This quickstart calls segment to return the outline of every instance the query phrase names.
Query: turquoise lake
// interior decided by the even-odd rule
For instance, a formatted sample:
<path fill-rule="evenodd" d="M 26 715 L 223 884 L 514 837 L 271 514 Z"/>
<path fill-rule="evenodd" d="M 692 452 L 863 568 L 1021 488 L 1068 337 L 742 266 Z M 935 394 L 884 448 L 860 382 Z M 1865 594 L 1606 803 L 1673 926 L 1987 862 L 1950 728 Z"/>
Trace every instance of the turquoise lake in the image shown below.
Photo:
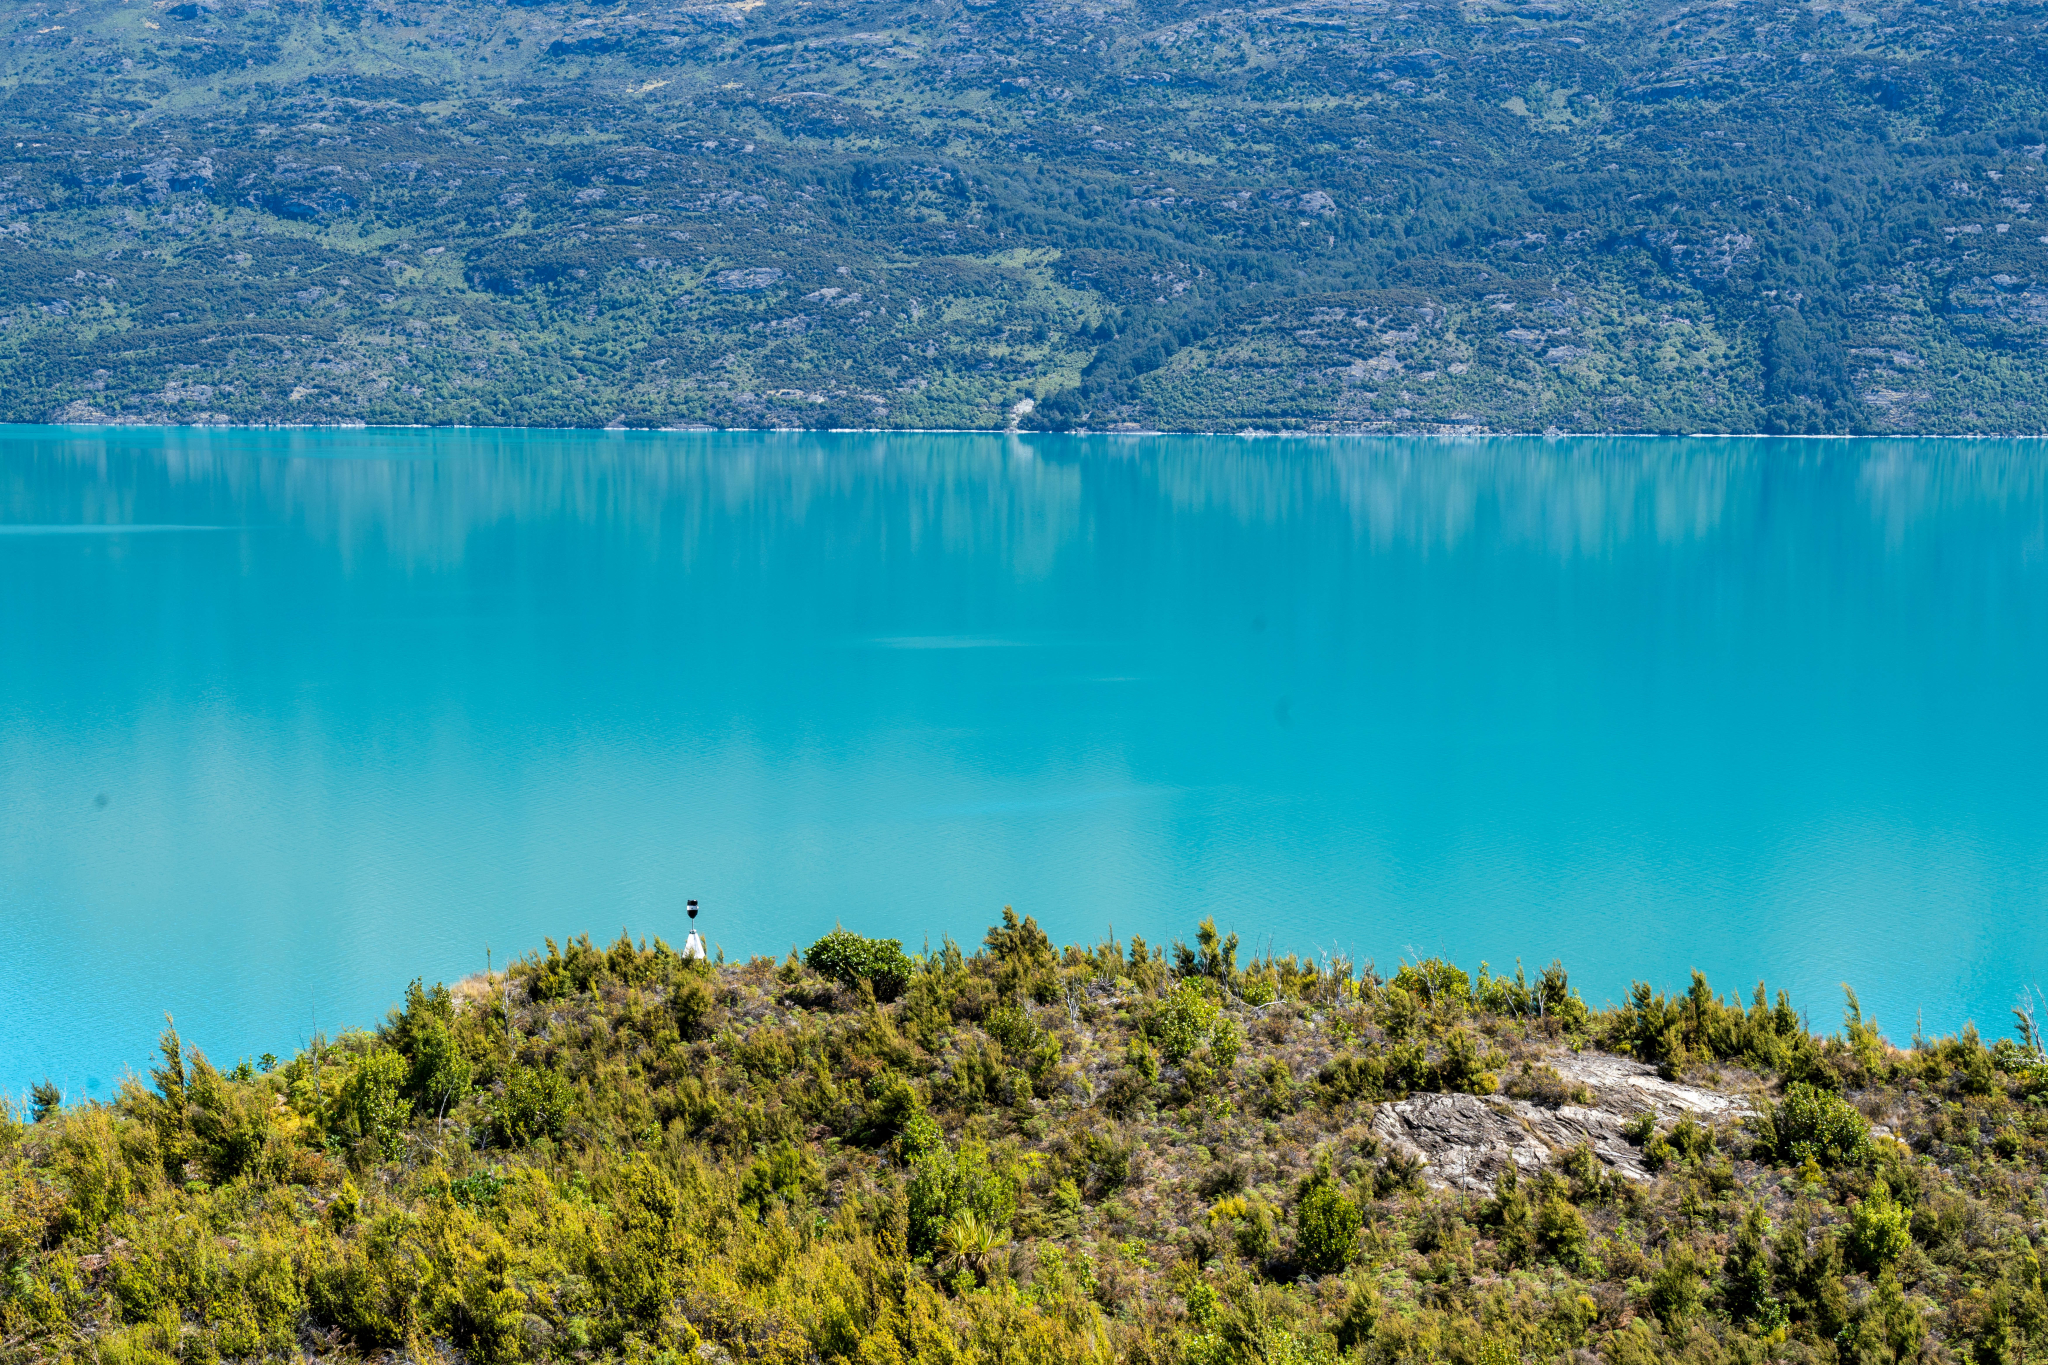
<path fill-rule="evenodd" d="M 1622 997 L 1635 977 L 1677 990 L 1697 966 L 1722 990 L 1785 986 L 1818 1027 L 1838 1026 L 1846 981 L 1895 1042 L 1965 1023 L 2002 1035 L 2019 991 L 2048 981 L 2048 445 L 1998 442 L 1083 438 L 959 435 L 4 429 L 0 444 L 0 1092 L 43 1078 L 101 1096 L 147 1059 L 164 1015 L 222 1064 L 382 1017 L 414 974 L 451 979 L 573 933 L 684 936 L 686 896 L 727 956 L 783 952 L 832 928 L 972 945 L 1007 903 L 1061 939 L 1186 936 L 1209 913 L 1258 951 L 1342 952 L 1388 969 L 1420 953 L 1507 969 L 1561 958 L 1593 1002 Z"/>

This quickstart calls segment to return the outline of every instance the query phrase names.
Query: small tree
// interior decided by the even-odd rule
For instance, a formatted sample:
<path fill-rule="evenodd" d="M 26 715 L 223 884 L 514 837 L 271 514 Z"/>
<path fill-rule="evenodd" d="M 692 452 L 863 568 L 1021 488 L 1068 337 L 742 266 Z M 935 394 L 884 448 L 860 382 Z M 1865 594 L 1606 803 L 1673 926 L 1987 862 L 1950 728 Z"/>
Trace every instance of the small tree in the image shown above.
<path fill-rule="evenodd" d="M 58 1113 L 62 1106 L 62 1090 L 53 1082 L 47 1079 L 31 1087 L 31 1117 L 33 1122 L 40 1124 Z"/>
<path fill-rule="evenodd" d="M 1678 1334 L 1698 1314 L 1704 1302 L 1706 1282 L 1706 1267 L 1690 1246 L 1679 1245 L 1667 1251 L 1663 1263 L 1651 1277 L 1647 1297 L 1649 1305 L 1668 1333 Z"/>
<path fill-rule="evenodd" d="M 1591 1266 L 1588 1228 L 1577 1208 L 1561 1193 L 1552 1192 L 1536 1210 L 1535 1223 L 1536 1238 L 1543 1251 L 1568 1268 L 1583 1272 Z"/>
<path fill-rule="evenodd" d="M 1769 1332 L 1786 1321 L 1786 1309 L 1773 1295 L 1773 1276 L 1768 1249 L 1771 1230 L 1769 1218 L 1760 1204 L 1750 1209 L 1723 1263 L 1723 1295 L 1730 1317 L 1738 1322 L 1753 1323 Z"/>
<path fill-rule="evenodd" d="M 1362 1220 L 1358 1206 L 1341 1192 L 1325 1158 L 1319 1164 L 1301 1193 L 1296 1210 L 1296 1254 L 1306 1268 L 1317 1274 L 1329 1274 L 1342 1270 L 1353 1257 Z"/>
<path fill-rule="evenodd" d="M 382 1032 L 382 1039 L 406 1058 L 408 1071 L 403 1093 L 420 1113 L 438 1117 L 466 1096 L 473 1085 L 473 1067 L 455 1037 L 452 995 L 442 983 L 428 990 L 417 977 L 407 987 L 405 1007 L 393 1013 Z"/>
<path fill-rule="evenodd" d="M 1173 946 L 1176 971 L 1183 977 L 1202 976 L 1212 979 L 1226 987 L 1233 985 L 1237 978 L 1236 958 L 1239 940 L 1235 932 L 1222 936 L 1212 916 L 1204 919 L 1198 927 L 1198 948 L 1190 949 L 1184 942 L 1176 941 Z"/>
<path fill-rule="evenodd" d="M 425 1024 L 417 1035 L 406 1088 L 421 1112 L 439 1117 L 469 1094 L 474 1079 L 471 1063 L 461 1050 L 448 1024 L 436 1019 Z"/>
<path fill-rule="evenodd" d="M 1873 1275 L 1892 1264 L 1905 1252 L 1911 1241 L 1907 1211 L 1895 1202 L 1885 1181 L 1880 1178 L 1852 1213 L 1846 1243 L 1847 1256 L 1859 1268 Z"/>
<path fill-rule="evenodd" d="M 999 995 L 1012 999 L 1028 995 L 1039 1004 L 1051 1004 L 1059 997 L 1058 958 L 1048 937 L 1030 916 L 1019 919 L 1012 907 L 1005 906 L 1002 926 L 991 926 L 984 938 L 984 946 L 999 964 L 995 979 Z"/>
<path fill-rule="evenodd" d="M 398 1052 L 385 1048 L 376 1048 L 359 1057 L 342 1085 L 327 1125 L 331 1134 L 347 1141 L 367 1141 L 380 1159 L 387 1159 L 397 1152 L 400 1135 L 413 1107 L 403 1093 L 408 1074 L 406 1062 Z"/>

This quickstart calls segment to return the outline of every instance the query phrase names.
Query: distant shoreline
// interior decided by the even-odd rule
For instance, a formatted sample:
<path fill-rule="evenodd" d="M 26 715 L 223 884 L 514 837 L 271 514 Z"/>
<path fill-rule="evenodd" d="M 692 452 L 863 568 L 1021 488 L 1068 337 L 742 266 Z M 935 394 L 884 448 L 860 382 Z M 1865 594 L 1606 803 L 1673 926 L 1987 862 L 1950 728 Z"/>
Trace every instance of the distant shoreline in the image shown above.
<path fill-rule="evenodd" d="M 489 431 L 681 436 L 742 434 L 771 435 L 956 435 L 1075 438 L 1400 439 L 1476 440 L 1501 439 L 1581 440 L 1586 439 L 1650 440 L 1871 441 L 2048 440 L 2048 432 L 1878 433 L 1807 433 L 1514 430 L 1476 428 L 1369 431 L 1281 431 L 1260 429 L 1187 431 L 1074 429 L 1065 431 L 992 428 L 937 428 L 683 427 L 550 427 L 509 424 L 259 423 L 184 423 L 108 422 L 104 423 L 4 423 L 8 430 L 56 429 L 86 431 L 141 430 L 234 431 Z"/>

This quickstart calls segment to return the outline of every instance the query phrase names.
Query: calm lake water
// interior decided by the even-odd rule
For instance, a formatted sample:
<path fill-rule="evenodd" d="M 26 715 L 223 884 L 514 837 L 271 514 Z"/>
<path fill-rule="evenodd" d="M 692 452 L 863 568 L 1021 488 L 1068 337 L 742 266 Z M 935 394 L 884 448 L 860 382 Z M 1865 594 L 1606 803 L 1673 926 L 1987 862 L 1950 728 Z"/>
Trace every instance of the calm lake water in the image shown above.
<path fill-rule="evenodd" d="M 14 430 L 0 435 L 0 1091 L 46 1076 L 100 1096 L 147 1057 L 164 1013 L 222 1063 L 381 1017 L 414 974 L 451 979 L 571 933 L 683 936 L 688 895 L 727 954 L 780 953 L 831 928 L 970 944 L 1011 903 L 1062 939 L 1186 935 L 1208 913 L 1256 947 L 1538 966 L 1560 956 L 1596 1003 L 1640 977 L 1676 989 L 1696 965 L 1724 990 L 1766 979 L 1834 1028 L 1846 980 L 1894 1040 L 1975 1021 L 2002 1034 L 2018 991 L 2048 980 L 2048 448 L 2036 443 L 1301 440 L 766 434 Z"/>

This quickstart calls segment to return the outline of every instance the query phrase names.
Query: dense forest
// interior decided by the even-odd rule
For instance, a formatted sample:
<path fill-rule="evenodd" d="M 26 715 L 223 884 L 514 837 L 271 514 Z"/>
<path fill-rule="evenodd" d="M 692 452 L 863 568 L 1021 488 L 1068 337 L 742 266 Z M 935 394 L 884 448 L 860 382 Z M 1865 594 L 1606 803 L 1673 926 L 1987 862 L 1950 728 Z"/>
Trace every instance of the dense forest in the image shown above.
<path fill-rule="evenodd" d="M 1819 1037 L 1784 996 L 1721 997 L 1701 978 L 1673 997 L 1639 984 L 1623 1005 L 1590 1009 L 1557 964 L 1533 978 L 1416 960 L 1386 975 L 1339 960 L 1239 959 L 1237 941 L 1205 922 L 1193 943 L 1055 948 L 1033 922 L 1007 913 L 972 956 L 949 942 L 922 956 L 841 930 L 787 959 L 705 963 L 623 937 L 606 949 L 580 937 L 453 988 L 414 983 L 383 1026 L 221 1068 L 169 1028 L 157 1064 L 110 1103 L 77 1102 L 44 1084 L 0 1126 L 0 1360 L 157 1363 L 250 1360 L 770 1362 L 1061 1362 L 1688 1365 L 2024 1365 L 2048 1344 L 2042 1263 L 2048 1064 L 2030 1014 L 1993 1046 L 1973 1032 L 1894 1047 L 1850 1000 L 1840 1031 Z"/>
<path fill-rule="evenodd" d="M 1834 0 L 1302 0 L 1253 8 L 1191 0 L 670 0 L 643 6 L 468 0 L 14 0 L 0 95 L 0 414 L 5 420 L 1321 431 L 2040 432 L 2048 405 L 2048 228 L 2043 227 L 2044 5 Z"/>

